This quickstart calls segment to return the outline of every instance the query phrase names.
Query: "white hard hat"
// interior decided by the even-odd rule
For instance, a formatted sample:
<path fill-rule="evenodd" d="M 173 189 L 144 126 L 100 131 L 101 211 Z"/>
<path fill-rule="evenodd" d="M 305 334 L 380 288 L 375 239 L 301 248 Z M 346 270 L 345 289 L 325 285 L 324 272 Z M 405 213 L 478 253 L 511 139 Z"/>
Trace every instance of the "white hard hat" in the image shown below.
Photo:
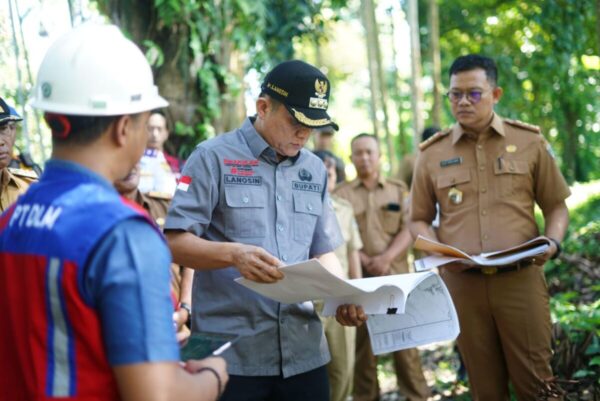
<path fill-rule="evenodd" d="M 39 69 L 32 106 L 47 112 L 70 115 L 95 116 L 110 116 L 137 113 L 167 106 L 168 102 L 158 94 L 158 89 L 154 84 L 151 69 L 144 55 L 136 45 L 125 37 L 116 26 L 88 23 L 74 29 L 60 37 L 50 48 L 46 54 Z"/>

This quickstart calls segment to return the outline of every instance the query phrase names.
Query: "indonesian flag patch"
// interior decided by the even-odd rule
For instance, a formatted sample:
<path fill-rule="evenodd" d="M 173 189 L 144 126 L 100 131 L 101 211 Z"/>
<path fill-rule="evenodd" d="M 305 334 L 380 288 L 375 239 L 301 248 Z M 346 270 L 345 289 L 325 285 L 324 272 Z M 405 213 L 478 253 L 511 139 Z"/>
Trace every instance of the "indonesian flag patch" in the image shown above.
<path fill-rule="evenodd" d="M 193 179 L 189 176 L 181 176 L 181 177 L 177 185 L 177 189 L 180 190 L 187 192 L 190 184 L 191 184 L 192 180 Z"/>

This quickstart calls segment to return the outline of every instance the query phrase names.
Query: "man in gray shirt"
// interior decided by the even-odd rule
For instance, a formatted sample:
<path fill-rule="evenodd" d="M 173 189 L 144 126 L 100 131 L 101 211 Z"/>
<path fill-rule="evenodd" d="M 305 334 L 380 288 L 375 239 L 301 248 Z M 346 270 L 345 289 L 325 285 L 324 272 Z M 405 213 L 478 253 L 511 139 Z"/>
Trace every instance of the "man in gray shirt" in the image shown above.
<path fill-rule="evenodd" d="M 336 126 L 327 113 L 330 86 L 327 77 L 311 65 L 295 60 L 279 64 L 266 76 L 256 103 L 256 116 L 245 120 L 240 128 L 200 144 L 186 163 L 164 227 L 175 262 L 195 269 L 193 290 L 192 331 L 207 331 L 240 335 L 240 339 L 224 355 L 228 363 L 231 380 L 221 400 L 317 400 L 329 400 L 325 365 L 330 358 L 320 321 L 310 301 L 300 304 L 282 304 L 259 295 L 232 281 L 241 276 L 258 282 L 272 283 L 284 277 L 278 267 L 316 257 L 331 271 L 341 275 L 341 265 L 333 252 L 343 241 L 327 191 L 327 174 L 322 162 L 303 147 L 315 127 Z M 349 324 L 355 324 L 367 318 L 362 314 Z"/>

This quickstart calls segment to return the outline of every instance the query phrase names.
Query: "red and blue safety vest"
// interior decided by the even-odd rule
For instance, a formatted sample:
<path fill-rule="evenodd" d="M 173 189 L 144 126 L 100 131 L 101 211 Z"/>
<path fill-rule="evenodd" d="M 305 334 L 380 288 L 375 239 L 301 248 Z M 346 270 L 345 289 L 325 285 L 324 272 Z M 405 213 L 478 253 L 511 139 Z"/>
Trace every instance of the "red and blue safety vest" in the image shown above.
<path fill-rule="evenodd" d="M 0 219 L 0 315 L 3 321 L 0 331 L 0 400 L 20 401 L 63 400 L 118 400 L 119 396 L 115 379 L 107 360 L 98 313 L 82 294 L 82 278 L 86 264 L 95 247 L 108 232 L 124 219 L 143 218 L 143 214 L 122 200 L 116 192 L 78 171 L 49 165 L 39 183 L 33 185 Z"/>

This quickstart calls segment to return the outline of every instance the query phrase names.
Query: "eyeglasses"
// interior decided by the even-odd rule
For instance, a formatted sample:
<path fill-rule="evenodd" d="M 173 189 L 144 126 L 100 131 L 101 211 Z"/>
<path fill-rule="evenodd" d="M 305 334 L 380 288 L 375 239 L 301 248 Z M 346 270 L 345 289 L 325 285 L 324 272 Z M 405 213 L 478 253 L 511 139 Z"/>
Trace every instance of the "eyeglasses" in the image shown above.
<path fill-rule="evenodd" d="M 482 99 L 483 95 L 489 91 L 473 90 L 467 92 L 463 92 L 456 90 L 450 90 L 446 95 L 452 103 L 458 103 L 466 96 L 468 101 L 474 104 L 478 103 Z"/>

